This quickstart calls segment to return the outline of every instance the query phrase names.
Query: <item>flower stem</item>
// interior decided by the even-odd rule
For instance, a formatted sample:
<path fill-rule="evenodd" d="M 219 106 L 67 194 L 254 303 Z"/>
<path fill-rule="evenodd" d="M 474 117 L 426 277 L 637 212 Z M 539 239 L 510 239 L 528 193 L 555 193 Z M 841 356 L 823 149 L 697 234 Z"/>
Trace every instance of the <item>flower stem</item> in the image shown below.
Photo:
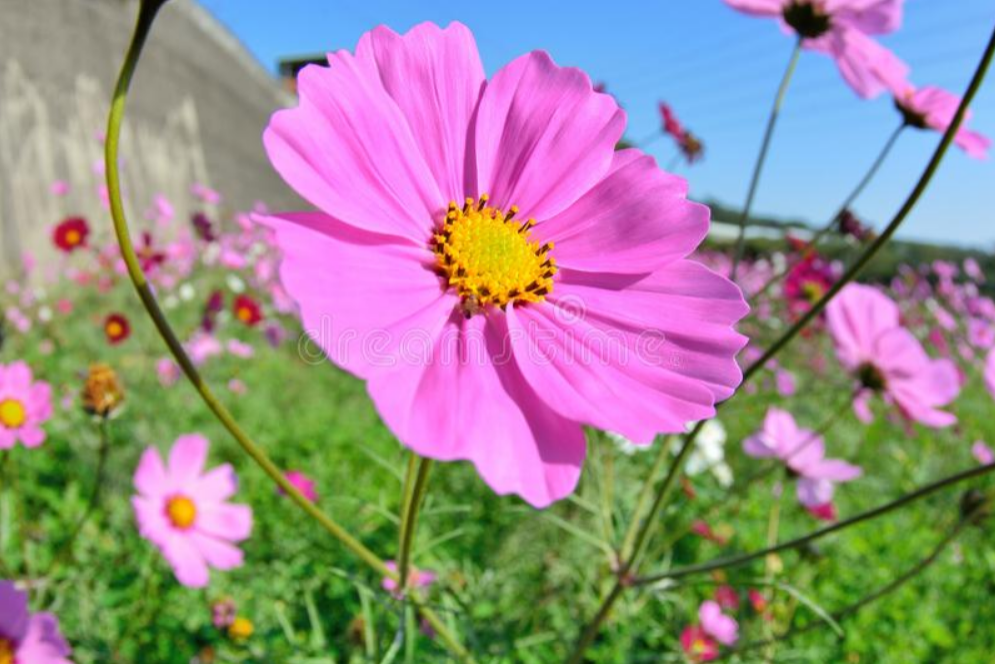
<path fill-rule="evenodd" d="M 134 32 L 118 77 L 109 113 L 105 147 L 105 160 L 107 183 L 114 229 L 129 276 L 143 305 L 172 354 L 209 409 L 259 467 L 309 516 L 378 574 L 396 579 L 397 575 L 389 570 L 381 559 L 296 489 L 262 449 L 245 433 L 231 414 L 217 398 L 202 378 L 165 317 L 142 270 L 131 239 L 123 207 L 118 157 L 122 122 L 131 81 L 157 12 L 162 4 L 161 0 L 141 1 Z M 413 600 L 445 645 L 462 660 L 472 661 L 471 656 L 452 635 L 441 620 L 418 600 Z"/>
<path fill-rule="evenodd" d="M 941 479 L 906 494 L 895 500 L 812 532 L 804 536 L 742 555 L 716 559 L 708 562 L 687 566 L 639 578 L 633 581 L 633 585 L 646 585 L 666 579 L 679 579 L 692 575 L 740 566 L 778 552 L 799 547 L 831 534 L 886 514 L 961 482 L 985 475 L 995 470 L 995 463 L 972 468 Z"/>
<path fill-rule="evenodd" d="M 809 257 L 816 246 L 837 224 L 844 214 L 872 180 L 887 158 L 900 135 L 907 125 L 903 123 L 896 128 L 891 135 L 872 165 L 855 188 L 847 197 L 827 223 L 815 233 L 799 253 L 799 257 L 795 260 L 790 262 L 765 283 L 763 287 L 751 297 L 755 300 L 765 294 L 778 283 L 799 263 Z"/>
<path fill-rule="evenodd" d="M 407 498 L 402 515 L 400 530 L 400 543 L 398 564 L 399 586 L 402 593 L 406 589 L 411 567 L 411 550 L 414 539 L 420 507 L 427 489 L 428 480 L 432 465 L 431 459 L 421 458 L 412 453 L 409 469 L 405 482 L 406 486 L 410 484 L 411 488 L 405 490 Z M 411 472 L 415 463 L 417 459 L 417 472 Z"/>
<path fill-rule="evenodd" d="M 746 200 L 740 216 L 738 233 L 735 246 L 733 262 L 730 275 L 730 280 L 735 281 L 739 265 L 744 252 L 746 228 L 763 168 L 784 99 L 798 62 L 801 52 L 801 38 L 795 45 L 778 89 L 772 109 L 769 116 L 758 156 L 753 170 Z"/>
<path fill-rule="evenodd" d="M 632 518 L 623 540 L 620 559 L 627 560 L 631 555 L 643 514 L 650 499 L 656 478 L 660 473 L 666 461 L 669 457 L 672 444 L 675 439 L 673 436 L 668 436 L 660 443 L 657 455 L 645 481 L 642 486 L 632 513 Z"/>

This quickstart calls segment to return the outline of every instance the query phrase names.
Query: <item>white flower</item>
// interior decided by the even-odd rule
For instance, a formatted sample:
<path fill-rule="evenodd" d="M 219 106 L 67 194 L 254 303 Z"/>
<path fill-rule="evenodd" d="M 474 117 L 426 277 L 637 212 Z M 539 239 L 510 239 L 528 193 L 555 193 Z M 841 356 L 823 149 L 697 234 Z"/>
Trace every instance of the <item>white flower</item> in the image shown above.
<path fill-rule="evenodd" d="M 196 293 L 195 289 L 192 285 L 188 283 L 184 283 L 178 290 L 178 294 L 180 299 L 185 302 L 190 301 L 195 297 Z"/>
<path fill-rule="evenodd" d="M 726 431 L 720 421 L 715 419 L 705 422 L 695 441 L 695 447 L 689 454 L 685 467 L 686 474 L 693 476 L 709 470 L 721 486 L 728 487 L 733 483 L 733 475 L 731 469 L 724 459 L 724 448 L 727 437 Z M 694 423 L 688 425 L 689 430 L 693 428 Z M 675 453 L 680 449 L 675 447 Z"/>
<path fill-rule="evenodd" d="M 639 451 L 645 450 L 648 447 L 644 445 L 638 445 L 633 442 L 622 435 L 611 431 L 605 431 L 607 436 L 616 446 L 619 451 L 624 454 L 630 456 Z"/>
<path fill-rule="evenodd" d="M 239 294 L 245 291 L 245 283 L 241 278 L 234 274 L 228 274 L 226 281 L 229 288 L 233 293 Z"/>

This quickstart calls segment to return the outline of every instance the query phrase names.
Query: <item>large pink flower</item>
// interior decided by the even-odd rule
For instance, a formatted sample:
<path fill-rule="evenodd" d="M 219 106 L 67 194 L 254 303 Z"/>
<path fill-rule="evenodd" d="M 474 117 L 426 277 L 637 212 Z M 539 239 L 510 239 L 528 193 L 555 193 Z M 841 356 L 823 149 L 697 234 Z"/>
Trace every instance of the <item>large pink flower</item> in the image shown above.
<path fill-rule="evenodd" d="M 904 0 L 724 0 L 728 5 L 749 15 L 778 18 L 786 32 L 794 33 L 802 40 L 802 48 L 826 53 L 834 59 L 844 79 L 858 95 L 864 98 L 872 98 L 887 90 L 894 90 L 906 80 L 909 69 L 896 55 L 873 39 L 871 35 L 892 33 L 901 25 Z"/>
<path fill-rule="evenodd" d="M 37 447 L 45 441 L 45 432 L 40 426 L 51 417 L 52 410 L 50 385 L 46 382 L 34 380 L 31 370 L 25 362 L 17 361 L 7 365 L 0 364 L 0 449 L 9 449 L 19 440 L 25 447 Z"/>
<path fill-rule="evenodd" d="M 859 392 L 855 401 L 855 411 L 866 422 L 872 418 L 866 402 L 872 393 L 880 393 L 887 402 L 895 404 L 905 417 L 931 427 L 944 427 L 956 422 L 956 416 L 938 409 L 956 398 L 960 390 L 960 381 L 956 365 L 948 359 L 932 359 L 928 357 L 919 341 L 905 328 L 900 325 L 900 313 L 896 303 L 873 287 L 850 283 L 829 304 L 826 311 L 827 321 L 840 363 L 857 378 Z"/>
<path fill-rule="evenodd" d="M 929 86 L 918 89 L 907 83 L 895 92 L 895 102 L 907 125 L 920 129 L 932 129 L 941 133 L 946 131 L 952 123 L 961 100 L 958 96 L 940 88 Z M 958 129 L 954 137 L 954 143 L 970 156 L 979 159 L 985 158 L 992 141 L 985 136 L 965 127 L 972 114 L 967 110 L 962 124 Z"/>
<path fill-rule="evenodd" d="M 59 632 L 58 618 L 49 613 L 31 613 L 28 608 L 28 599 L 27 594 L 18 590 L 11 581 L 0 580 L 0 662 L 15 664 L 71 664 L 69 657 L 72 651 Z"/>
<path fill-rule="evenodd" d="M 796 489 L 799 502 L 806 507 L 814 508 L 831 504 L 835 483 L 853 480 L 862 474 L 861 468 L 837 459 L 826 459 L 824 439 L 811 430 L 799 427 L 789 412 L 773 407 L 768 410 L 761 430 L 744 440 L 744 452 L 753 457 L 773 457 L 781 460 L 799 478 Z"/>
<path fill-rule="evenodd" d="M 329 55 L 329 67 L 308 66 L 298 76 L 299 106 L 275 114 L 263 138 L 273 164 L 291 186 L 321 210 L 264 217 L 283 252 L 281 281 L 300 307 L 305 327 L 333 362 L 364 379 L 379 412 L 400 441 L 422 455 L 442 460 L 470 460 L 497 493 L 517 493 L 535 506 L 544 506 L 574 490 L 585 454 L 583 423 L 615 431 L 636 442 L 649 443 L 657 432 L 682 432 L 686 422 L 712 417 L 715 403 L 730 396 L 742 378 L 733 357 L 746 341 L 731 326 L 748 311 L 738 287 L 686 258 L 707 233 L 709 210 L 686 199 L 686 183 L 637 150 L 614 151 L 626 118 L 611 96 L 595 92 L 583 72 L 556 66 L 545 52 L 534 52 L 514 60 L 487 82 L 471 33 L 465 26 L 421 24 L 402 36 L 382 26 L 362 37 L 354 55 L 344 51 Z"/>
<path fill-rule="evenodd" d="M 209 443 L 202 435 L 180 435 L 169 454 L 168 465 L 164 465 L 158 450 L 152 447 L 145 450 L 134 477 L 134 483 L 138 494 L 132 500 L 141 535 L 156 545 L 172 567 L 179 583 L 191 587 L 205 587 L 209 580 L 209 567 L 226 570 L 240 566 L 243 561 L 242 551 L 232 544 L 248 538 L 252 528 L 251 507 L 226 502 L 237 491 L 237 480 L 231 465 L 224 464 L 205 473 L 204 469 Z"/>

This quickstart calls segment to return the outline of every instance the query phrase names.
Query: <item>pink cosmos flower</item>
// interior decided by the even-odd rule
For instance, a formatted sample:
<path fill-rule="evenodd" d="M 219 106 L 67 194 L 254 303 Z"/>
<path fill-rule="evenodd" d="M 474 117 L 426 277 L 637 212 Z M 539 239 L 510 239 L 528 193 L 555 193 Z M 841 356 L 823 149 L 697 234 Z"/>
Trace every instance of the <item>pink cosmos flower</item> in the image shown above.
<path fill-rule="evenodd" d="M 970 256 L 963 261 L 963 268 L 966 275 L 972 280 L 977 283 L 984 283 L 986 279 L 983 271 L 977 260 Z"/>
<path fill-rule="evenodd" d="M 980 349 L 986 349 L 995 345 L 995 327 L 988 321 L 972 317 L 967 321 L 967 339 L 970 344 Z"/>
<path fill-rule="evenodd" d="M 995 462 L 995 452 L 987 445 L 982 441 L 976 441 L 972 446 L 971 451 L 976 460 L 983 465 L 987 465 Z"/>
<path fill-rule="evenodd" d="M 317 494 L 315 488 L 315 482 L 302 472 L 294 470 L 285 471 L 285 476 L 292 486 L 298 490 L 304 497 L 314 503 L 317 499 Z M 283 494 L 284 492 L 278 488 L 278 493 Z"/>
<path fill-rule="evenodd" d="M 738 625 L 736 619 L 722 613 L 722 609 L 716 601 L 708 600 L 699 605 L 699 618 L 702 628 L 719 642 L 725 645 L 733 645 L 738 639 Z"/>
<path fill-rule="evenodd" d="M 918 89 L 906 83 L 899 88 L 894 90 L 896 107 L 902 114 L 907 125 L 920 129 L 931 129 L 942 133 L 946 131 L 952 123 L 962 99 L 956 95 L 937 87 L 929 86 Z M 969 156 L 978 159 L 985 159 L 991 142 L 986 136 L 965 127 L 972 114 L 967 110 L 962 124 L 958 129 L 954 137 L 954 143 Z"/>
<path fill-rule="evenodd" d="M 909 68 L 896 56 L 870 36 L 894 32 L 901 24 L 904 0 L 725 0 L 726 4 L 744 13 L 756 16 L 777 18 L 786 32 L 795 34 L 802 39 L 802 48 L 825 53 L 834 59 L 843 78 L 858 95 L 864 98 L 872 98 L 887 90 L 897 90 L 907 78 Z"/>
<path fill-rule="evenodd" d="M 573 491 L 585 456 L 584 423 L 648 444 L 658 432 L 681 432 L 687 422 L 712 417 L 715 403 L 729 397 L 742 378 L 733 358 L 746 341 L 732 327 L 748 310 L 738 287 L 686 258 L 707 233 L 709 210 L 686 199 L 686 182 L 662 171 L 639 150 L 614 151 L 626 118 L 612 97 L 594 92 L 583 72 L 557 66 L 546 53 L 535 51 L 513 61 L 487 82 L 471 31 L 456 22 L 445 29 L 423 23 L 402 36 L 382 26 L 363 36 L 355 51 L 329 54 L 329 67 L 307 66 L 298 75 L 299 106 L 275 113 L 263 137 L 270 159 L 287 182 L 321 211 L 256 217 L 274 230 L 282 253 L 281 282 L 299 305 L 305 328 L 333 362 L 363 379 L 381 416 L 401 442 L 424 456 L 446 461 L 469 460 L 495 492 L 516 494 L 540 508 Z"/>
<path fill-rule="evenodd" d="M 408 588 L 417 588 L 422 589 L 430 587 L 436 581 L 437 577 L 435 572 L 428 570 L 420 570 L 411 566 L 408 574 L 407 585 Z M 396 597 L 403 595 L 399 591 L 398 581 L 386 576 L 382 581 L 382 587 Z M 398 568 L 396 562 L 392 560 L 387 560 L 384 565 L 390 570 L 396 573 Z"/>
<path fill-rule="evenodd" d="M 51 388 L 48 383 L 34 380 L 31 369 L 24 361 L 17 361 L 7 365 L 0 364 L 0 449 L 11 449 L 18 440 L 26 447 L 32 448 L 37 447 L 44 442 L 46 435 L 41 425 L 51 417 L 52 409 Z"/>
<path fill-rule="evenodd" d="M 773 407 L 768 409 L 762 429 L 744 441 L 744 450 L 748 455 L 759 458 L 772 457 L 782 460 L 790 471 L 799 476 L 796 491 L 800 503 L 807 507 L 817 507 L 831 502 L 835 483 L 850 481 L 862 475 L 861 468 L 837 459 L 826 459 L 824 439 L 811 430 L 798 427 L 792 415 L 786 411 Z"/>
<path fill-rule="evenodd" d="M 680 641 L 683 651 L 692 662 L 707 662 L 715 660 L 718 656 L 719 652 L 718 645 L 715 639 L 708 635 L 702 627 L 698 625 L 693 625 L 685 628 L 680 635 Z"/>
<path fill-rule="evenodd" d="M 54 615 L 45 612 L 33 613 L 29 611 L 27 593 L 18 590 L 12 582 L 7 580 L 0 580 L 0 661 L 4 664 L 71 664 L 70 655 L 72 651 L 60 633 L 58 620 Z"/>
<path fill-rule="evenodd" d="M 932 359 L 927 356 L 919 341 L 899 323 L 900 313 L 896 303 L 872 287 L 850 283 L 831 301 L 826 310 L 827 321 L 840 363 L 857 379 L 859 392 L 855 402 L 855 411 L 864 422 L 873 418 L 867 405 L 872 393 L 882 394 L 886 402 L 896 405 L 904 417 L 930 427 L 947 427 L 957 421 L 955 416 L 938 408 L 953 401 L 960 391 L 960 382 L 955 364 L 950 359 Z"/>
<path fill-rule="evenodd" d="M 157 448 L 149 447 L 144 451 L 134 477 L 134 485 L 139 494 L 131 498 L 138 522 L 140 534 L 158 547 L 173 569 L 178 581 L 187 587 L 205 587 L 209 580 L 209 568 L 227 570 L 242 566 L 244 553 L 233 544 L 248 538 L 252 528 L 252 512 L 249 506 L 226 502 L 237 491 L 237 479 L 232 466 L 225 464 L 204 472 L 209 443 L 202 435 L 193 434 L 179 437 L 172 448 L 166 466 Z"/>

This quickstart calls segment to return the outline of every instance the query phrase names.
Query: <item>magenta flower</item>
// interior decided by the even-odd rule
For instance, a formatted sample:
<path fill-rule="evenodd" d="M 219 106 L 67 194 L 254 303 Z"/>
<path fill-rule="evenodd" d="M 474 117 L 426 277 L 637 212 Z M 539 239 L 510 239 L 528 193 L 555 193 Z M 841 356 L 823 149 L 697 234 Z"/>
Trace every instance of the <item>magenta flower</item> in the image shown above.
<path fill-rule="evenodd" d="M 699 620 L 704 631 L 724 645 L 733 645 L 738 639 L 738 625 L 735 619 L 723 613 L 719 604 L 712 600 L 707 600 L 699 606 Z"/>
<path fill-rule="evenodd" d="M 246 539 L 252 530 L 252 512 L 249 506 L 226 502 L 237 491 L 237 477 L 228 463 L 204 472 L 209 443 L 202 435 L 179 436 L 169 454 L 168 465 L 164 465 L 158 450 L 151 446 L 144 451 L 133 480 L 138 494 L 131 498 L 138 522 L 140 534 L 158 547 L 173 569 L 178 581 L 187 587 L 205 587 L 209 580 L 209 568 L 227 570 L 242 566 L 243 552 L 232 544 Z"/>
<path fill-rule="evenodd" d="M 717 641 L 712 637 L 699 625 L 693 625 L 685 628 L 680 635 L 680 642 L 685 655 L 693 662 L 707 662 L 715 660 L 719 653 Z"/>
<path fill-rule="evenodd" d="M 289 483 L 307 499 L 314 503 L 317 499 L 317 493 L 315 489 L 315 482 L 301 471 L 291 470 L 284 473 L 284 474 Z M 278 488 L 278 493 L 283 494 L 284 492 Z"/>
<path fill-rule="evenodd" d="M 49 613 L 31 613 L 28 608 L 28 595 L 18 590 L 11 581 L 0 580 L 0 664 L 71 664 L 69 657 L 71 649 L 60 634 L 58 620 L 55 616 Z"/>
<path fill-rule="evenodd" d="M 51 417 L 52 412 L 51 389 L 48 383 L 34 380 L 31 370 L 25 362 L 17 361 L 7 365 L 0 364 L 0 449 L 11 449 L 19 440 L 25 447 L 36 448 L 44 442 L 46 435 L 41 425 Z"/>
<path fill-rule="evenodd" d="M 873 393 L 880 394 L 887 403 L 896 405 L 904 417 L 930 427 L 947 427 L 957 421 L 955 416 L 938 408 L 953 401 L 960 391 L 960 380 L 954 363 L 948 359 L 932 359 L 928 357 L 919 341 L 905 328 L 900 325 L 900 313 L 896 303 L 872 287 L 850 283 L 829 304 L 826 310 L 827 324 L 834 341 L 838 358 L 843 366 L 856 378 L 858 390 L 854 405 L 859 418 L 866 422 L 873 418 L 867 403 Z"/>
<path fill-rule="evenodd" d="M 982 441 L 978 440 L 973 444 L 971 450 L 972 454 L 979 463 L 983 465 L 988 465 L 995 462 L 995 452 L 987 445 Z"/>
<path fill-rule="evenodd" d="M 744 450 L 748 455 L 759 458 L 770 457 L 783 461 L 789 470 L 799 477 L 796 489 L 798 500 L 804 507 L 819 507 L 831 502 L 835 483 L 850 481 L 862 475 L 861 468 L 838 459 L 826 459 L 824 439 L 811 430 L 798 427 L 792 415 L 786 411 L 773 407 L 768 409 L 762 430 L 744 440 Z"/>
<path fill-rule="evenodd" d="M 900 89 L 907 77 L 909 68 L 894 54 L 870 36 L 894 32 L 901 25 L 903 0 L 725 0 L 726 4 L 744 13 L 756 16 L 777 18 L 786 32 L 796 34 L 802 41 L 802 48 L 825 53 L 834 59 L 843 78 L 861 98 L 872 98 L 887 90 Z"/>
<path fill-rule="evenodd" d="M 896 106 L 902 114 L 907 125 L 920 129 L 931 129 L 942 133 L 946 131 L 952 123 L 961 100 L 958 96 L 940 88 L 930 86 L 917 89 L 906 83 L 899 88 L 894 90 Z M 978 132 L 967 129 L 966 125 L 971 116 L 971 112 L 967 110 L 962 125 L 958 129 L 954 137 L 954 143 L 970 156 L 979 159 L 985 158 L 992 141 Z"/>
<path fill-rule="evenodd" d="M 715 403 L 729 397 L 742 378 L 733 357 L 746 341 L 732 327 L 748 310 L 738 287 L 686 258 L 707 233 L 709 210 L 686 199 L 686 182 L 662 171 L 639 150 L 614 151 L 626 119 L 612 97 L 594 92 L 588 77 L 578 70 L 558 67 L 545 52 L 520 56 L 487 81 L 470 30 L 456 22 L 445 29 L 423 23 L 402 36 L 382 26 L 361 37 L 355 55 L 342 51 L 329 55 L 329 67 L 306 66 L 298 76 L 299 106 L 275 113 L 263 138 L 271 161 L 287 182 L 321 211 L 263 217 L 283 253 L 281 282 L 299 305 L 305 328 L 333 362 L 363 379 L 382 417 L 400 441 L 421 455 L 445 461 L 470 460 L 495 492 L 517 494 L 536 507 L 544 507 L 574 490 L 586 452 L 582 424 L 613 431 L 646 445 L 660 432 L 681 432 L 687 422 L 713 417 Z"/>

